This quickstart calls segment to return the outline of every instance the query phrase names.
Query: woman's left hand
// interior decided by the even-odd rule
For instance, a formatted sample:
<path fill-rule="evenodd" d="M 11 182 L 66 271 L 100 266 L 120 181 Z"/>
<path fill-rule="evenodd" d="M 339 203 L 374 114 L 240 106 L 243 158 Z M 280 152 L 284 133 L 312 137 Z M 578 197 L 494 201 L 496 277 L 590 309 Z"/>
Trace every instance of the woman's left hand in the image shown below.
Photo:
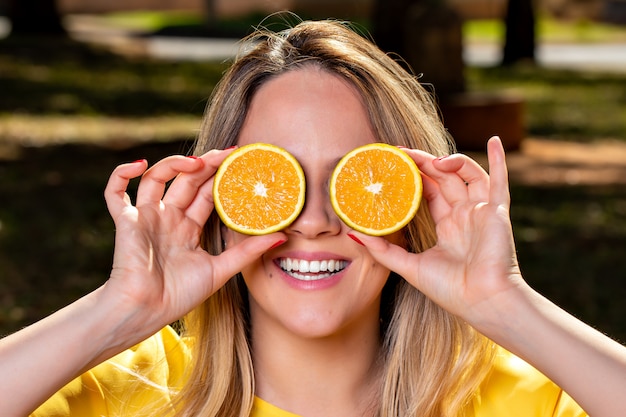
<path fill-rule="evenodd" d="M 501 296 L 523 283 L 517 262 L 509 213 L 510 198 L 508 187 L 508 177 L 503 147 L 499 138 L 493 138 L 488 142 L 489 174 L 477 163 L 465 155 L 456 154 L 442 158 L 437 158 L 425 152 L 414 150 L 405 150 L 416 162 L 422 172 L 424 185 L 424 196 L 436 225 L 437 241 L 435 246 L 421 253 L 414 254 L 383 239 L 357 234 L 359 238 L 379 262 L 400 275 L 443 308 L 475 325 L 494 318 L 489 315 L 498 311 L 491 306 L 500 298 L 503 303 L 506 298 Z"/>

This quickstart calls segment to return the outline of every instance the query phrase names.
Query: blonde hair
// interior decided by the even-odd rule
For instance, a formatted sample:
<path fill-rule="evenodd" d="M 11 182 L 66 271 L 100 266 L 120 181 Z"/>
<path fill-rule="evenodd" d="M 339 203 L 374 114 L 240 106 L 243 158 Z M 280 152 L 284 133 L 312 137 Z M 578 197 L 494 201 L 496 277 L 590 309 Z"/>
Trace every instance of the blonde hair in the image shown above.
<path fill-rule="evenodd" d="M 343 78 L 356 87 L 362 96 L 378 141 L 424 150 L 435 155 L 451 153 L 452 145 L 440 121 L 434 101 L 417 79 L 366 39 L 341 23 L 332 21 L 301 22 L 282 33 L 258 32 L 246 41 L 251 48 L 236 59 L 213 92 L 195 148 L 197 155 L 216 148 L 221 149 L 235 145 L 253 95 L 266 80 L 292 70 L 313 65 Z M 384 290 L 381 312 L 383 347 L 380 355 L 384 370 L 377 403 L 379 416 L 456 416 L 469 401 L 491 365 L 493 344 L 461 320 L 442 309 L 405 281 L 392 273 Z M 242 276 L 236 276 L 184 319 L 185 330 L 196 340 L 189 379 L 178 398 L 181 416 L 248 417 L 254 396 L 254 377 L 250 349 L 247 292 Z M 409 251 L 422 252 L 436 243 L 436 232 L 427 207 L 423 205 L 415 219 L 405 230 Z M 203 245 L 215 255 L 222 251 L 221 225 L 214 212 L 206 225 Z"/>

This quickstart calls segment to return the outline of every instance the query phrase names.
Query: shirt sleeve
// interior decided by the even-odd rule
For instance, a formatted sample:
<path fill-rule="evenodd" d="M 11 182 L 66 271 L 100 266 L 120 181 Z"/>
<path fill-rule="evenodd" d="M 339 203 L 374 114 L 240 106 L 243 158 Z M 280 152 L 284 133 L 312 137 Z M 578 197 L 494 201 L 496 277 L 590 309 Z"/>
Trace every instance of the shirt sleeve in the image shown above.
<path fill-rule="evenodd" d="M 473 405 L 474 417 L 497 417 L 505 415 L 509 417 L 586 417 L 587 415 L 584 411 L 567 393 L 530 365 L 505 350 L 501 349 L 498 355 L 492 372 L 481 386 L 479 394 L 474 400 Z"/>
<path fill-rule="evenodd" d="M 186 345 L 171 328 L 167 327 L 148 339 L 90 370 L 72 381 L 60 390 L 31 414 L 31 417 L 72 417 L 83 416 L 150 415 L 155 410 L 165 410 L 171 402 L 171 396 L 182 386 L 185 366 L 189 357 L 189 351 Z"/>

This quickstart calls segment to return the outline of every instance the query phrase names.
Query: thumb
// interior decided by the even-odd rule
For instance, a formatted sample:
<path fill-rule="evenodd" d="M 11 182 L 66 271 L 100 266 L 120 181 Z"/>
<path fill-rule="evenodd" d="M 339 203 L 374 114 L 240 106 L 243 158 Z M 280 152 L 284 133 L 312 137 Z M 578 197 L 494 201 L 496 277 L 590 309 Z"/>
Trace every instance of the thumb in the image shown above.
<path fill-rule="evenodd" d="M 419 261 L 420 257 L 419 254 L 411 253 L 402 247 L 393 243 L 382 237 L 377 237 L 368 235 L 355 231 L 351 231 L 348 235 L 354 240 L 366 247 L 369 252 L 376 261 L 388 269 L 398 274 L 414 286 L 416 286 L 417 281 Z"/>
<path fill-rule="evenodd" d="M 240 242 L 224 251 L 216 257 L 215 269 L 215 280 L 220 281 L 219 286 L 220 286 L 233 276 L 241 271 L 244 267 L 260 257 L 269 250 L 281 245 L 287 241 L 286 236 L 282 233 L 273 233 L 273 234 L 254 236 L 244 239 Z"/>

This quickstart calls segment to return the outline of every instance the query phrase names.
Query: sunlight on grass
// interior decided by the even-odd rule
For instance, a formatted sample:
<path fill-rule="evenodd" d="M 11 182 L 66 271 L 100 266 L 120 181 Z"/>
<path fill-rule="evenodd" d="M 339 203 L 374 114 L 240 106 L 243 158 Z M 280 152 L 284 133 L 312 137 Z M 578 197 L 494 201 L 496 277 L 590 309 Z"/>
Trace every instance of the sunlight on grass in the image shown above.
<path fill-rule="evenodd" d="M 28 146 L 40 146 L 76 143 L 91 144 L 115 147 L 125 147 L 142 143 L 163 142 L 178 140 L 188 140 L 194 138 L 200 125 L 200 118 L 182 115 L 168 116 L 129 118 L 97 116 L 73 116 L 19 115 L 0 116 L 0 135 L 3 143 L 10 143 Z"/>
<path fill-rule="evenodd" d="M 581 42 L 585 43 L 596 42 L 611 42 L 626 41 L 626 28 L 618 26 L 594 22 L 588 20 L 566 21 L 559 21 L 551 19 L 539 19 L 537 27 L 538 36 L 544 41 L 563 42 Z"/>
<path fill-rule="evenodd" d="M 571 21 L 559 21 L 554 19 L 543 17 L 537 19 L 536 31 L 539 41 L 552 42 L 619 42 L 626 41 L 626 27 L 600 23 L 587 20 Z M 503 21 L 494 19 L 487 20 L 472 20 L 468 21 L 464 24 L 463 33 L 466 41 L 477 42 L 500 42 L 504 37 L 505 29 Z"/>
<path fill-rule="evenodd" d="M 476 42 L 491 42 L 500 41 L 504 36 L 504 25 L 502 21 L 493 19 L 487 20 L 471 20 L 466 22 L 463 26 L 463 36 L 465 40 Z"/>
<path fill-rule="evenodd" d="M 132 11 L 130 12 L 121 12 L 111 13 L 104 16 L 105 20 L 109 23 L 123 28 L 147 31 L 154 31 L 167 26 L 196 25 L 201 25 L 204 20 L 203 16 L 197 13 L 181 11 L 171 11 L 167 12 L 151 11 Z"/>

